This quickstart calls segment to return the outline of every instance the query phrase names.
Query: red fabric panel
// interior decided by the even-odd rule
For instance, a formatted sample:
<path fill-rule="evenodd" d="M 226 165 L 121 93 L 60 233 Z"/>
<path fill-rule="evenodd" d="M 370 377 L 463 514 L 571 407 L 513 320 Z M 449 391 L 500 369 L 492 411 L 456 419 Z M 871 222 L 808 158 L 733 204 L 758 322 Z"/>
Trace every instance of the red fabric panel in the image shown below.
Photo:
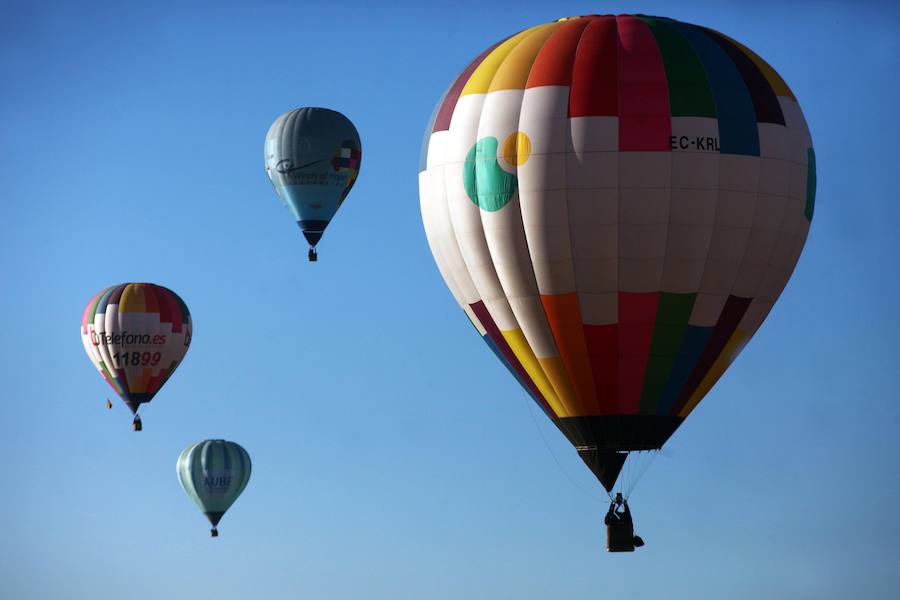
<path fill-rule="evenodd" d="M 599 405 L 601 410 L 601 414 L 619 414 L 618 407 L 618 340 L 619 336 L 617 323 L 608 325 L 584 325 L 584 333 Z"/>
<path fill-rule="evenodd" d="M 578 19 L 564 23 L 547 39 L 537 55 L 529 73 L 526 88 L 551 85 L 566 86 L 571 85 L 573 64 L 575 59 L 575 53 L 580 39 L 585 28 L 589 24 L 589 19 Z"/>
<path fill-rule="evenodd" d="M 569 104 L 569 117 L 592 116 L 617 116 L 618 97 L 617 92 L 617 47 L 616 18 L 611 16 L 592 17 L 583 32 L 576 51 L 572 74 Z"/>
<path fill-rule="evenodd" d="M 671 134 L 671 117 L 665 68 L 655 39 L 649 27 L 640 19 L 629 16 L 617 16 L 616 20 L 618 27 L 618 87 L 619 151 L 670 151 L 669 142 Z"/>
<path fill-rule="evenodd" d="M 651 344 L 659 299 L 659 293 L 628 293 L 620 292 L 618 302 L 619 310 L 619 363 L 618 367 L 619 385 L 619 406 L 620 414 L 636 414 L 639 406 Z"/>

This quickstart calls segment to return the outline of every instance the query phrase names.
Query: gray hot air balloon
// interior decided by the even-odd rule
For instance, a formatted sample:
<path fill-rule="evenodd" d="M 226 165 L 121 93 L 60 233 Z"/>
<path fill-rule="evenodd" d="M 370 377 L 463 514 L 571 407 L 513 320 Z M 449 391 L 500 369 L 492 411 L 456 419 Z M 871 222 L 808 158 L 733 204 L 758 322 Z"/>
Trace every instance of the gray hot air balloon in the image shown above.
<path fill-rule="evenodd" d="M 240 495 L 248 483 L 251 472 L 251 460 L 245 449 L 236 443 L 224 440 L 205 440 L 188 446 L 180 455 L 176 467 L 178 478 L 185 492 L 200 508 L 213 526 L 211 532 L 212 537 L 218 536 L 217 526 L 223 515 Z"/>
<path fill-rule="evenodd" d="M 265 158 L 266 172 L 282 202 L 288 207 L 310 245 L 309 260 L 314 262 L 317 258 L 315 247 L 329 223 L 356 181 L 361 163 L 361 145 L 358 133 L 353 124 L 341 113 L 325 108 L 306 107 L 294 110 L 280 115 L 270 128 L 265 140 Z"/>

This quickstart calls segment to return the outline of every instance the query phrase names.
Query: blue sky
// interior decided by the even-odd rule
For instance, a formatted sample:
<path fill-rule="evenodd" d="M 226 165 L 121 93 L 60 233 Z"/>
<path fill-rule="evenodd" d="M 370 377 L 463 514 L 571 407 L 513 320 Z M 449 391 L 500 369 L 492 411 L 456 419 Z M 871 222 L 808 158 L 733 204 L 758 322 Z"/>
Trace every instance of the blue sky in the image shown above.
<path fill-rule="evenodd" d="M 900 8 L 890 3 L 681 2 L 523 2 L 400 3 L 377 9 L 364 2 L 318 3 L 75 5 L 5 1 L 0 7 L 0 174 L 4 217 L 0 222 L 0 311 L 7 316 L 6 343 L 0 345 L 0 449 L 4 474 L 0 505 L 0 598 L 437 598 L 890 598 L 899 596 L 900 454 L 898 271 L 900 211 L 896 186 L 900 56 Z M 818 204 L 807 246 L 792 280 L 762 330 L 658 457 L 634 494 L 633 510 L 647 546 L 631 556 L 603 552 L 605 496 L 569 445 L 539 413 L 474 333 L 443 284 L 426 245 L 418 208 L 417 167 L 421 136 L 434 104 L 453 76 L 488 45 L 512 32 L 560 17 L 595 12 L 645 12 L 706 25 L 746 43 L 781 72 L 801 102 L 814 139 L 818 168 Z M 154 281 L 183 296 L 194 317 L 194 339 L 184 364 L 144 413 L 144 432 L 133 435 L 126 407 L 103 408 L 110 390 L 88 361 L 76 332 L 83 306 L 98 289 L 124 281 Z M 264 175 L 262 149 L 266 129 L 279 113 L 303 105 L 333 107 L 353 119 L 363 140 L 364 159 L 358 183 L 320 245 L 320 263 L 306 263 L 306 245 Z M 223 520 L 217 540 L 176 481 L 174 465 L 181 448 L 209 436 L 229 438 L 245 446 L 255 461 L 251 484 Z"/>

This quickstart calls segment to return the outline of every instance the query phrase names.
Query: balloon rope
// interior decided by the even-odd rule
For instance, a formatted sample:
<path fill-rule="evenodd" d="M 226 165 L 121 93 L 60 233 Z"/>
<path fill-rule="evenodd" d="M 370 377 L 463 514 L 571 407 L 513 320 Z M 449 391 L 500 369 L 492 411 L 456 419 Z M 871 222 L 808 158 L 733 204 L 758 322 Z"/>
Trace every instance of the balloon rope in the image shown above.
<path fill-rule="evenodd" d="M 558 460 L 547 440 L 534 414 L 533 407 L 533 401 L 525 392 L 524 397 L 532 420 L 547 450 L 560 470 L 574 487 L 595 501 L 604 501 L 603 497 L 595 495 L 587 490 L 574 480 Z M 611 500 L 611 494 L 608 494 Z"/>

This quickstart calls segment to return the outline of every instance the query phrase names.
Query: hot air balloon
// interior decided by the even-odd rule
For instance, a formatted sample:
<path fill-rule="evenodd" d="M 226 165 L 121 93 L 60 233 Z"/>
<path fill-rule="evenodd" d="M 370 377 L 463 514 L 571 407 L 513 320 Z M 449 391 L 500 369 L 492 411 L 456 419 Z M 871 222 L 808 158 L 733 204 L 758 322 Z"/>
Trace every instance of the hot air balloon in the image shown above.
<path fill-rule="evenodd" d="M 220 439 L 200 441 L 186 448 L 179 457 L 176 466 L 177 476 L 185 492 L 198 506 L 212 524 L 211 537 L 218 537 L 217 526 L 223 515 L 240 495 L 248 483 L 251 473 L 251 460 L 245 449 L 236 443 Z"/>
<path fill-rule="evenodd" d="M 133 429 L 139 432 L 143 426 L 137 413 L 141 404 L 149 403 L 181 363 L 191 342 L 192 332 L 191 317 L 186 305 L 179 296 L 167 288 L 150 283 L 125 283 L 102 290 L 89 301 L 83 312 L 81 327 L 81 335 L 84 347 L 92 363 L 134 414 Z"/>
<path fill-rule="evenodd" d="M 529 28 L 489 47 L 455 79 L 437 105 L 427 129 L 419 175 L 421 212 L 430 249 L 448 288 L 488 346 L 571 443 L 610 495 L 627 458 L 658 450 L 698 404 L 760 326 L 784 288 L 800 256 L 813 215 L 816 181 L 815 158 L 810 135 L 797 99 L 775 70 L 747 47 L 711 29 L 659 17 L 595 15 L 569 18 Z"/>
<path fill-rule="evenodd" d="M 267 174 L 280 200 L 287 206 L 310 245 L 308 257 L 311 262 L 317 260 L 316 245 L 357 179 L 361 162 L 361 144 L 356 128 L 346 117 L 339 112 L 324 108 L 301 108 L 283 114 L 277 118 L 270 128 L 265 140 L 265 164 Z"/>

